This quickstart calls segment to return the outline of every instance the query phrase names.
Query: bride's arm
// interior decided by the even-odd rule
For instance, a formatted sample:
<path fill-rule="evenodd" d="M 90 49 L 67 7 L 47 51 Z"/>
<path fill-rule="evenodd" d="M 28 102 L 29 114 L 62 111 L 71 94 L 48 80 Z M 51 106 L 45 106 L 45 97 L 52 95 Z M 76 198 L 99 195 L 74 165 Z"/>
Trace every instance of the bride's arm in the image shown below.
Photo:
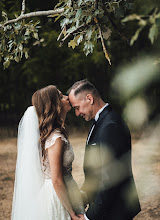
<path fill-rule="evenodd" d="M 76 220 L 77 219 L 79 220 L 79 217 L 77 216 L 72 208 L 68 195 L 68 194 L 65 183 L 64 183 L 62 171 L 63 155 L 63 146 L 64 142 L 60 139 L 62 138 L 57 138 L 55 142 L 52 146 L 48 148 L 48 155 L 51 171 L 51 175 L 53 186 L 56 192 L 56 193 L 60 200 L 63 205 L 66 209 L 70 215 L 72 219 Z"/>

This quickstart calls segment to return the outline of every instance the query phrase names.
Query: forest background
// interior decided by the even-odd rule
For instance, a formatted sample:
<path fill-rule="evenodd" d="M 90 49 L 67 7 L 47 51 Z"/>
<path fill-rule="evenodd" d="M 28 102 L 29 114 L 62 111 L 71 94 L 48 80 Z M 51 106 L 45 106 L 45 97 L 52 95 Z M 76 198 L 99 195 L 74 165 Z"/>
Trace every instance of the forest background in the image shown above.
<path fill-rule="evenodd" d="M 104 55 L 100 41 L 94 44 L 94 51 L 86 57 L 83 51 L 82 44 L 74 49 L 67 47 L 67 42 L 60 48 L 57 38 L 60 32 L 59 22 L 54 22 L 54 17 L 41 16 L 37 18 L 40 20 L 39 39 L 44 39 L 43 43 L 36 42 L 32 40 L 29 41 L 30 50 L 28 60 L 23 56 L 21 62 L 12 61 L 8 68 L 4 68 L 2 61 L 0 65 L 0 118 L 1 136 L 7 135 L 12 136 L 17 134 L 17 125 L 24 111 L 31 103 L 31 96 L 36 90 L 50 84 L 55 84 L 65 94 L 67 90 L 75 81 L 87 78 L 95 85 L 103 99 L 111 104 L 118 112 L 122 113 L 125 119 L 129 122 L 126 108 L 131 109 L 133 117 L 131 121 L 139 120 L 138 111 L 141 112 L 142 118 L 141 123 L 134 124 L 130 123 L 130 128 L 136 130 L 140 131 L 147 123 L 156 120 L 159 113 L 160 105 L 159 99 L 160 93 L 160 84 L 159 64 L 156 65 L 156 71 L 151 65 L 159 59 L 160 39 L 159 33 L 154 39 L 154 43 L 148 38 L 149 34 L 149 27 L 146 25 L 141 32 L 137 35 L 137 39 L 132 46 L 126 41 L 113 29 L 111 35 L 106 44 L 112 65 L 109 64 Z M 143 1 L 134 0 L 132 9 L 127 11 L 124 15 L 132 14 L 149 15 L 156 9 L 160 9 L 160 2 L 157 0 L 141 0 Z M 1 0 L 0 7 L 0 12 L 5 11 L 9 17 L 13 17 L 14 13 L 20 14 L 22 1 L 18 0 Z M 33 1 L 29 0 L 26 3 L 26 11 L 42 11 L 53 9 L 57 1 L 52 0 L 48 0 L 40 2 L 36 0 Z M 116 24 L 126 38 L 130 40 L 136 32 L 138 26 L 137 21 L 122 23 L 121 19 L 117 19 Z M 82 129 L 89 126 L 84 121 L 75 117 L 72 111 L 68 117 L 69 126 L 84 130 Z M 127 107 L 130 100 L 135 100 Z M 128 89 L 133 91 L 125 90 L 126 84 Z"/>

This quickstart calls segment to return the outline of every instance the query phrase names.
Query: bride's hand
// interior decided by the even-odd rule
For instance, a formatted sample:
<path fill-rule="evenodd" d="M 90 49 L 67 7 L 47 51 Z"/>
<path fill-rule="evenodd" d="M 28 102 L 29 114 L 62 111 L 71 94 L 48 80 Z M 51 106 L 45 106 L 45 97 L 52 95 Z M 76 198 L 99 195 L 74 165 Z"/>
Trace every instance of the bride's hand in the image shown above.
<path fill-rule="evenodd" d="M 80 220 L 81 218 L 75 214 L 71 215 L 71 220 Z"/>
<path fill-rule="evenodd" d="M 71 216 L 71 220 L 85 220 L 85 219 L 84 215 L 78 214 L 80 215 L 77 215 Z"/>
<path fill-rule="evenodd" d="M 84 215 L 80 214 L 78 215 L 79 219 L 80 220 L 85 220 L 85 219 Z"/>

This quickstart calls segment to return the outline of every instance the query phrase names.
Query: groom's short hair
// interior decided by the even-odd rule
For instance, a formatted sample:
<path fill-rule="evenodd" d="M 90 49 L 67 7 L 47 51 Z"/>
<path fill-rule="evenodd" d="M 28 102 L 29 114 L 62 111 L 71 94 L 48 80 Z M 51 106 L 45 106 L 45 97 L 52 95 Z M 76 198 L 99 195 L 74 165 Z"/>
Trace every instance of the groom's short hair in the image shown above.
<path fill-rule="evenodd" d="M 68 96 L 70 94 L 71 90 L 74 90 L 74 94 L 76 97 L 76 95 L 86 91 L 91 93 L 92 95 L 96 97 L 100 97 L 100 96 L 97 90 L 93 84 L 86 79 L 85 79 L 75 82 L 67 92 Z"/>

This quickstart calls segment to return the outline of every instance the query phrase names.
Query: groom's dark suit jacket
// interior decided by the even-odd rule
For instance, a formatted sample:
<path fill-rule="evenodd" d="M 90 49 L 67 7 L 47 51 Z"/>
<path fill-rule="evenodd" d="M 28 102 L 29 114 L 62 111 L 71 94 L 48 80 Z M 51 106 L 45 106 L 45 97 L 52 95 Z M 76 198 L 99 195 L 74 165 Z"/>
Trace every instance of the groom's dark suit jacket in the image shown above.
<path fill-rule="evenodd" d="M 133 218 L 140 210 L 140 206 L 136 188 L 135 183 L 133 177 L 131 165 L 131 138 L 129 130 L 126 124 L 119 114 L 113 111 L 109 104 L 102 112 L 95 126 L 85 150 L 84 165 L 85 180 L 82 187 L 82 191 L 86 192 L 88 197 L 89 208 L 86 214 L 90 220 L 129 220 Z"/>

